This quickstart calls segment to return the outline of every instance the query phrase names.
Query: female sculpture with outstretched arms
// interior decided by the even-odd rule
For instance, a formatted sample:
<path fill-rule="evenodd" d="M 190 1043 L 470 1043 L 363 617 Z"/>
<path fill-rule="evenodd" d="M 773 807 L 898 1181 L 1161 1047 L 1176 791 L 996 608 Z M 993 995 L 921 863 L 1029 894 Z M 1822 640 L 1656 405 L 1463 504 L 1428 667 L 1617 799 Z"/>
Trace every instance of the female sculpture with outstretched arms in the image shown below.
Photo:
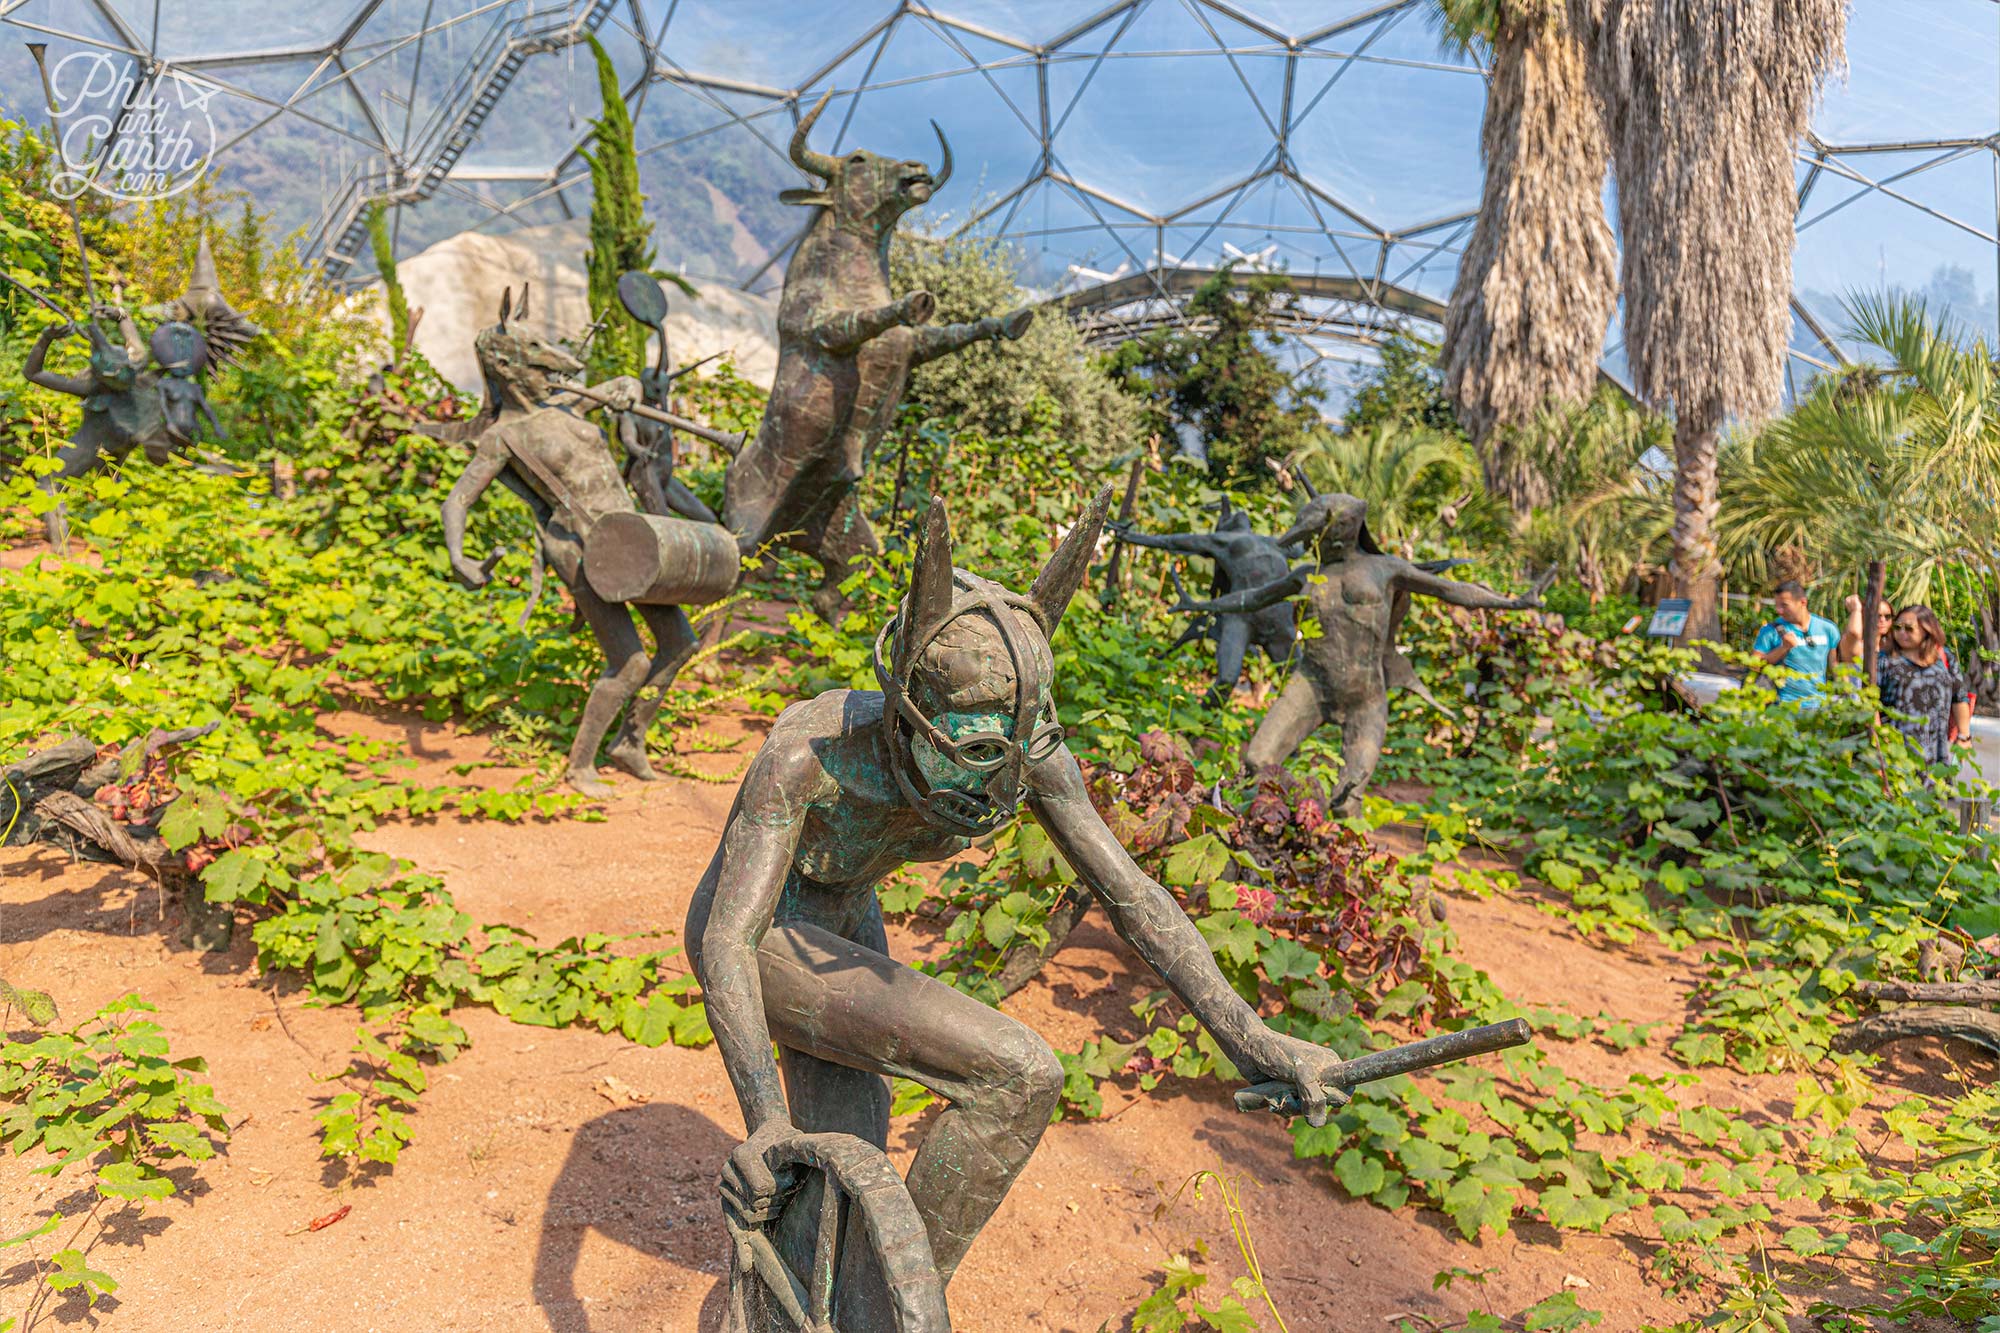
<path fill-rule="evenodd" d="M 1302 641 L 1298 671 L 1263 718 L 1245 751 L 1244 766 L 1252 772 L 1282 765 L 1317 727 L 1331 722 L 1342 728 L 1342 769 L 1330 803 L 1336 814 L 1356 814 L 1386 741 L 1388 688 L 1408 688 L 1430 698 L 1394 642 L 1413 595 L 1427 595 L 1460 607 L 1505 610 L 1533 609 L 1541 604 L 1536 597 L 1512 597 L 1477 584 L 1446 579 L 1411 562 L 1380 552 L 1366 526 L 1366 502 L 1349 494 L 1318 495 L 1305 506 L 1293 527 L 1275 540 L 1283 547 L 1306 543 L 1313 560 L 1272 581 L 1205 602 L 1184 601 L 1174 609 L 1188 613 L 1250 614 L 1304 595 L 1320 632 Z"/>

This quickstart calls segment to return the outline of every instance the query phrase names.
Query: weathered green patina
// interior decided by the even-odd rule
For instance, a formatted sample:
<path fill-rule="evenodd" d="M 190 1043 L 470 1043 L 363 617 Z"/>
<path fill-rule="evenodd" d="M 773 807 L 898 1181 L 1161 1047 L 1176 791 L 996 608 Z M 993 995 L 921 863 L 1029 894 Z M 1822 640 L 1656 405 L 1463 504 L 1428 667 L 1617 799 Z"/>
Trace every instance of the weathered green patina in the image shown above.
<path fill-rule="evenodd" d="M 1255 531 L 1248 516 L 1223 499 L 1215 529 L 1209 533 L 1148 534 L 1124 525 L 1112 525 L 1117 536 L 1126 543 L 1210 560 L 1215 568 L 1210 597 L 1259 586 L 1286 576 L 1292 564 L 1286 547 L 1274 538 Z M 1273 663 L 1289 662 L 1297 635 L 1291 607 L 1281 602 L 1246 613 L 1223 613 L 1197 619 L 1167 651 L 1212 634 L 1216 645 L 1217 676 L 1206 697 L 1212 706 L 1227 702 L 1236 687 L 1250 647 L 1260 648 Z"/>
<path fill-rule="evenodd" d="M 918 537 L 910 590 L 877 644 L 881 691 L 833 690 L 787 709 L 745 774 L 716 855 L 697 890 L 684 931 L 723 1059 L 742 1106 L 750 1139 L 732 1155 L 721 1185 L 741 1265 L 755 1261 L 761 1233 L 806 1291 L 826 1279 L 840 1330 L 936 1327 L 898 1313 L 899 1272 L 871 1245 L 848 1245 L 832 1273 L 813 1228 L 827 1226 L 826 1173 L 797 1167 L 801 1143 L 817 1134 L 849 1135 L 882 1149 L 889 1124 L 889 1074 L 913 1079 L 948 1102 L 927 1132 L 905 1181 L 939 1278 L 946 1283 L 1036 1147 L 1061 1089 L 1062 1067 L 1044 1041 L 1017 1021 L 890 958 L 875 888 L 884 876 L 907 863 L 949 859 L 1026 806 L 1105 909 L 1114 927 L 1203 1024 L 1248 1083 L 1284 1085 L 1291 1106 L 1319 1124 L 1346 1096 L 1330 1079 L 1338 1055 L 1271 1030 L 1225 981 L 1205 941 L 1168 892 L 1141 871 L 1096 813 L 1055 718 L 1051 636 L 1091 560 L 1111 497 L 1106 489 L 1065 539 L 1025 596 L 953 567 L 945 505 L 934 498 Z M 746 1313 L 743 1328 L 782 1328 Z M 922 1270 L 905 1245 L 897 1262 Z"/>
<path fill-rule="evenodd" d="M 22 370 L 28 383 L 83 399 L 80 422 L 57 456 L 58 468 L 40 479 L 41 490 L 56 496 L 65 481 L 88 473 L 100 465 L 120 463 L 137 447 L 151 462 L 164 465 L 171 457 L 174 443 L 167 424 L 159 372 L 149 365 L 149 352 L 129 313 L 117 306 L 97 305 L 88 321 L 46 327 L 32 344 Z M 87 376 L 65 376 L 46 370 L 46 357 L 55 337 L 81 333 L 91 342 Z M 59 550 L 66 545 L 68 531 L 65 510 L 59 502 L 44 518 L 48 542 Z M 116 343 L 106 336 L 98 320 L 113 321 L 121 336 Z"/>
<path fill-rule="evenodd" d="M 1281 547 L 1304 545 L 1314 559 L 1268 582 L 1204 602 L 1181 601 L 1177 611 L 1223 615 L 1254 614 L 1304 595 L 1321 632 L 1302 641 L 1299 668 L 1263 719 L 1245 750 L 1245 767 L 1252 772 L 1282 765 L 1320 724 L 1333 723 L 1342 728 L 1342 769 L 1329 806 L 1340 815 L 1356 814 L 1386 740 L 1388 688 L 1408 688 L 1429 697 L 1394 642 L 1413 595 L 1431 596 L 1459 607 L 1522 611 L 1540 606 L 1538 597 L 1511 597 L 1477 584 L 1446 579 L 1409 561 L 1382 553 L 1366 527 L 1366 501 L 1335 493 L 1310 499 L 1292 528 L 1276 539 Z"/>

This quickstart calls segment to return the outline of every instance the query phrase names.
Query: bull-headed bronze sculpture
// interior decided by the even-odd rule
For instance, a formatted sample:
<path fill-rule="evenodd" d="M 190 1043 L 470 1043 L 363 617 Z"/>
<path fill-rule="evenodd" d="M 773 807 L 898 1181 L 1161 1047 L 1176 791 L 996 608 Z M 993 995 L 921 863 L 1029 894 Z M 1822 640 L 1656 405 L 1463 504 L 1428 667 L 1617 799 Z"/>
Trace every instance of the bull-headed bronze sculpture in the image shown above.
<path fill-rule="evenodd" d="M 921 160 L 894 160 L 863 150 L 836 157 L 808 147 L 810 132 L 827 104 L 829 93 L 800 121 L 789 145 L 792 162 L 825 183 L 818 188 L 785 190 L 782 201 L 819 210 L 789 264 L 779 311 L 779 365 L 759 433 L 729 467 L 723 517 L 746 557 L 779 540 L 814 557 L 826 576 L 813 604 L 829 618 L 843 605 L 837 587 L 854 555 L 877 548 L 876 537 L 856 502 L 854 487 L 901 401 L 912 368 L 982 340 L 1019 339 L 1033 318 L 1032 308 L 960 324 L 927 328 L 936 301 L 926 290 L 891 296 L 888 253 L 900 217 L 941 190 L 952 170 L 949 144 L 937 129 L 943 158 L 935 176 Z"/>

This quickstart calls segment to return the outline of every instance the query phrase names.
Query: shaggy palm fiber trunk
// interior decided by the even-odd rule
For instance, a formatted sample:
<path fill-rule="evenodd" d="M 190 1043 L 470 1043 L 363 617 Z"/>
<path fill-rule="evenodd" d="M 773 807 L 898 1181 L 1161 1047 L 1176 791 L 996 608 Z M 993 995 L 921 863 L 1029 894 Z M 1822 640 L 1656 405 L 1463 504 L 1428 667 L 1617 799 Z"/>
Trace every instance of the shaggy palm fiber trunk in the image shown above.
<path fill-rule="evenodd" d="M 1492 37 L 1493 63 L 1482 133 L 1485 178 L 1481 206 L 1445 317 L 1443 362 L 1446 388 L 1477 447 L 1488 489 L 1509 501 L 1518 522 L 1552 498 L 1552 489 L 1515 438 L 1553 400 L 1572 404 L 1589 397 L 1615 295 L 1615 245 L 1601 202 L 1609 155 L 1602 121 L 1590 95 L 1584 47 L 1564 20 L 1560 0 L 1503 0 Z"/>
<path fill-rule="evenodd" d="M 1589 45 L 1589 70 L 1604 116 L 1618 183 L 1627 358 L 1641 396 L 1675 414 L 1676 477 L 1672 567 L 1676 585 L 1691 600 L 1688 639 L 1716 638 L 1721 630 L 1716 605 L 1717 449 L 1727 420 L 1767 415 L 1778 406 L 1790 328 L 1791 256 L 1794 243 L 1794 150 L 1823 77 L 1843 59 L 1846 0 L 1569 0 L 1571 23 Z"/>

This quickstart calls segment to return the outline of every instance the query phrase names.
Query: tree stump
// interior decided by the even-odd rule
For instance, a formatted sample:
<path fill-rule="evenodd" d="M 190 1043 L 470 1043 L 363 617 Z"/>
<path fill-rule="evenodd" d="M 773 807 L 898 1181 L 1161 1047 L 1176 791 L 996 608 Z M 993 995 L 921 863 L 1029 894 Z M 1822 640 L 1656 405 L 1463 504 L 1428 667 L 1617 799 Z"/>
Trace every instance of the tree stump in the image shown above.
<path fill-rule="evenodd" d="M 189 869 L 186 857 L 170 849 L 158 835 L 156 821 L 121 822 L 93 799 L 100 790 L 167 749 L 208 734 L 217 724 L 204 727 L 154 732 L 115 755 L 100 758 L 103 749 L 85 737 L 73 737 L 29 755 L 0 772 L 0 846 L 44 842 L 81 859 L 124 865 L 152 878 L 164 892 L 177 894 L 183 901 L 185 918 L 180 936 L 183 946 L 217 953 L 230 947 L 234 914 L 228 906 L 208 903 L 197 873 Z"/>

